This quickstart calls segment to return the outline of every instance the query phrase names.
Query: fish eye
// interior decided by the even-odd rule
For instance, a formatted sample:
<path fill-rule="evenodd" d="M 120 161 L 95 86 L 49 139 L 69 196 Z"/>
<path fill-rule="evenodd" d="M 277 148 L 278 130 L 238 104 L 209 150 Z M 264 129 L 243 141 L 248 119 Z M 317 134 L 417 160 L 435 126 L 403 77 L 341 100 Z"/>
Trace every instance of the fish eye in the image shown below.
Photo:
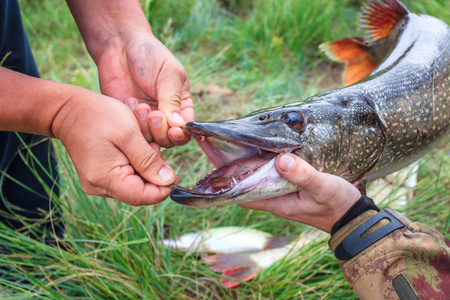
<path fill-rule="evenodd" d="M 285 123 L 288 127 L 297 132 L 299 132 L 303 131 L 306 124 L 304 116 L 300 113 L 295 111 L 290 111 L 292 112 L 287 112 L 285 115 Z"/>

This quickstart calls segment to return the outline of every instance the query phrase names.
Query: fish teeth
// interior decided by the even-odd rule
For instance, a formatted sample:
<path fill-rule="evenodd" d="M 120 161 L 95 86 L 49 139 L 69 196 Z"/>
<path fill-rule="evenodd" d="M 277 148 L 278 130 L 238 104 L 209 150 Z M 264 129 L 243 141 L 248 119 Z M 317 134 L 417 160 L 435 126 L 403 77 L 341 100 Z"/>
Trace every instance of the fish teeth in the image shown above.
<path fill-rule="evenodd" d="M 232 179 L 235 185 L 239 184 L 238 183 L 234 177 L 232 177 Z"/>

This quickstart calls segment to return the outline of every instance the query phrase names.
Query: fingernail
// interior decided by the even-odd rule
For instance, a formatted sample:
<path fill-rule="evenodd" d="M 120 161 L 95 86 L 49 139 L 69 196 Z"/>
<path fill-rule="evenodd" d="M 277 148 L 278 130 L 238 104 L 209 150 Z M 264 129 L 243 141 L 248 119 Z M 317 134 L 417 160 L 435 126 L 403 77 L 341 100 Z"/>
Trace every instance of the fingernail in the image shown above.
<path fill-rule="evenodd" d="M 154 117 L 156 118 L 151 118 L 150 121 L 151 126 L 156 128 L 161 126 L 162 120 L 162 118 L 158 117 Z"/>
<path fill-rule="evenodd" d="M 136 106 L 136 102 L 133 100 L 127 100 L 126 103 L 128 107 L 132 110 L 134 110 L 135 106 Z"/>
<path fill-rule="evenodd" d="M 173 121 L 174 121 L 181 124 L 185 124 L 185 122 L 181 115 L 177 112 L 173 112 L 175 113 L 172 113 L 172 117 Z"/>
<path fill-rule="evenodd" d="M 173 135 L 171 138 L 175 141 L 178 142 L 182 140 L 182 137 L 177 135 Z"/>
<path fill-rule="evenodd" d="M 158 174 L 158 175 L 162 181 L 169 181 L 173 178 L 174 174 L 173 170 L 167 167 L 162 167 L 164 168 L 161 168 Z"/>
<path fill-rule="evenodd" d="M 291 156 L 286 154 L 281 156 L 278 163 L 281 170 L 285 172 L 288 172 L 292 170 L 295 164 L 295 159 Z"/>
<path fill-rule="evenodd" d="M 142 120 L 143 120 L 147 119 L 148 113 L 148 111 L 144 109 L 142 110 L 137 111 L 137 117 Z"/>

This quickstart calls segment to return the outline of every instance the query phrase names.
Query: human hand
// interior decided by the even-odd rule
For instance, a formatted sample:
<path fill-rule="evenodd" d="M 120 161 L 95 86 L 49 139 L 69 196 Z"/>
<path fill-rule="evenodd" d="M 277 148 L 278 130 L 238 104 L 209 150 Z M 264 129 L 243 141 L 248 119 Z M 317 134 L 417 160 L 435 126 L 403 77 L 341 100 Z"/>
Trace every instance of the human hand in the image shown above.
<path fill-rule="evenodd" d="M 75 91 L 69 101 L 60 109 L 51 125 L 53 135 L 61 140 L 72 160 L 76 169 L 82 189 L 89 194 L 114 198 L 131 205 L 142 205 L 158 203 L 168 197 L 170 190 L 167 186 L 177 181 L 177 177 L 173 171 L 163 160 L 158 145 L 146 141 L 141 133 L 137 120 L 127 106 L 115 99 L 86 90 L 74 87 Z"/>
<path fill-rule="evenodd" d="M 163 44 L 153 36 L 150 30 L 133 30 L 113 46 L 106 49 L 98 56 L 94 56 L 98 67 L 100 86 L 102 93 L 122 101 L 129 105 L 137 117 L 143 134 L 148 142 L 153 141 L 164 147 L 170 147 L 174 145 L 182 145 L 188 142 L 190 138 L 180 127 L 194 119 L 193 103 L 191 97 L 189 79 L 183 66 Z"/>
<path fill-rule="evenodd" d="M 267 211 L 284 218 L 310 225 L 326 232 L 330 233 L 333 226 L 361 196 L 359 190 L 350 183 L 338 176 L 320 172 L 315 169 L 309 164 L 297 156 L 287 153 L 278 156 L 275 163 L 278 172 L 285 178 L 298 185 L 304 187 L 299 192 L 283 196 L 241 204 L 238 206 L 258 210 Z"/>

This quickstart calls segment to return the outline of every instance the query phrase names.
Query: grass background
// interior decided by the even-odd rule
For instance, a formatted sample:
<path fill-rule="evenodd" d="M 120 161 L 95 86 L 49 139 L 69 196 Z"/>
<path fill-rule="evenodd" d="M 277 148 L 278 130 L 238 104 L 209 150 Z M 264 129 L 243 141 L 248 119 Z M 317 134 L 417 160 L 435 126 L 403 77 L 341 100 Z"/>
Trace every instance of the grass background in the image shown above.
<path fill-rule="evenodd" d="M 306 226 L 277 218 L 267 213 L 251 211 L 232 206 L 201 210 L 182 207 L 168 200 L 159 205 L 146 207 L 131 207 L 114 200 L 87 196 L 81 190 L 73 167 L 62 146 L 55 140 L 61 172 L 60 184 L 63 192 L 59 200 L 63 209 L 67 231 L 64 244 L 73 250 L 67 251 L 32 240 L 0 226 L 0 237 L 10 253 L 0 255 L 0 299 L 7 299 L 246 299 L 328 299 L 357 298 L 345 280 L 325 242 L 317 242 L 303 249 L 299 255 L 274 264 L 255 279 L 232 290 L 223 290 L 218 283 L 217 277 L 203 262 L 193 255 L 180 254 L 159 246 L 162 239 L 183 233 L 221 226 L 247 226 L 279 235 L 299 234 Z M 322 42 L 357 34 L 357 17 L 362 1 L 354 0 L 331 1 L 327 0 L 265 0 L 143 0 L 142 5 L 156 35 L 182 62 L 190 76 L 197 120 L 215 120 L 236 117 L 260 108 L 301 100 L 318 92 L 341 86 L 340 67 L 326 62 L 316 47 Z M 42 78 L 69 83 L 98 91 L 96 67 L 88 55 L 69 11 L 62 0 L 33 1 L 20 0 L 24 21 Z M 414 199 L 403 208 L 412 219 L 431 225 L 450 238 L 450 169 L 450 148 L 448 140 L 420 161 L 419 182 L 414 191 Z M 184 186 L 190 186 L 213 168 L 194 142 L 186 146 L 163 150 L 164 158 L 177 172 Z M 433 15 L 445 20 L 450 20 L 450 0 L 423 1 L 403 1 L 411 11 Z M 381 206 L 388 204 L 387 198 Z"/>

